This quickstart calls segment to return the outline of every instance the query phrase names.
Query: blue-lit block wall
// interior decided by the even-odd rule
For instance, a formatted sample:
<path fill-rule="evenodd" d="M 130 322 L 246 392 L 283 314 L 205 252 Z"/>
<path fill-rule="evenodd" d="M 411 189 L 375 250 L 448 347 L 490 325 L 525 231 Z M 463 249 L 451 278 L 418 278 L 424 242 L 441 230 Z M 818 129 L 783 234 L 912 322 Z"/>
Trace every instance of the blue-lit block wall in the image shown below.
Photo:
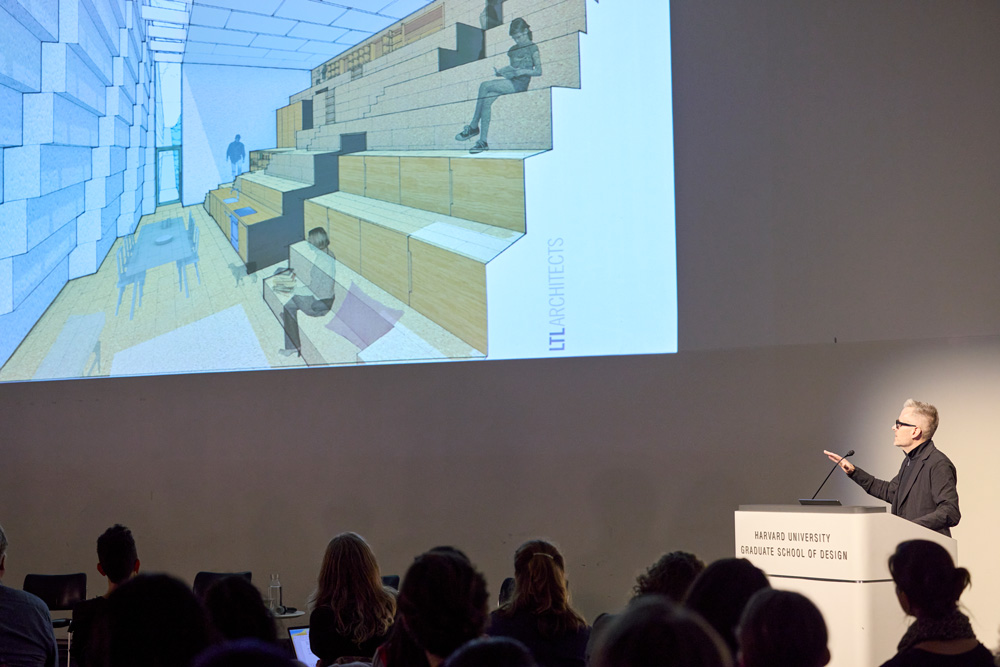
<path fill-rule="evenodd" d="M 151 165 L 152 61 L 137 3 L 132 0 L 0 0 L 0 177 L 0 365 L 6 361 L 69 280 L 94 273 L 108 255 L 116 237 L 133 232 L 141 215 L 153 211 Z"/>

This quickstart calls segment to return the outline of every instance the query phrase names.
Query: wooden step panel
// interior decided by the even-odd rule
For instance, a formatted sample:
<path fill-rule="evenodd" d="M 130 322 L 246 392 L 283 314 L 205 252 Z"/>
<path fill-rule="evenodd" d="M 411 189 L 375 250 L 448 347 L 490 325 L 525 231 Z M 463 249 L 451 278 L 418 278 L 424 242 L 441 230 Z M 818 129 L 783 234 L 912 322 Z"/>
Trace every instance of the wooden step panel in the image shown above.
<path fill-rule="evenodd" d="M 361 275 L 377 285 L 405 303 L 409 301 L 409 262 L 407 236 L 362 220 L 360 224 Z"/>
<path fill-rule="evenodd" d="M 524 173 L 523 162 L 518 159 L 470 159 L 451 159 L 452 183 L 452 198 L 451 215 L 525 233 Z"/>
<path fill-rule="evenodd" d="M 408 242 L 411 258 L 412 291 L 409 302 L 411 306 L 483 353 L 487 352 L 486 272 L 484 264 L 412 238 Z"/>
<path fill-rule="evenodd" d="M 328 210 L 329 230 L 331 245 L 336 259 L 359 274 L 361 273 L 361 252 L 360 219 L 331 209 Z"/>
<path fill-rule="evenodd" d="M 361 196 L 365 196 L 365 163 L 363 157 L 349 155 L 339 157 L 339 190 L 345 192 Z"/>
<path fill-rule="evenodd" d="M 303 239 L 308 240 L 309 231 L 317 227 L 323 228 L 331 239 L 332 245 L 332 237 L 328 217 L 328 209 L 310 200 L 303 201 Z"/>
<path fill-rule="evenodd" d="M 364 156 L 364 163 L 365 187 L 364 196 L 398 204 L 400 203 L 400 179 L 399 158 L 392 156 Z"/>
<path fill-rule="evenodd" d="M 451 176 L 448 158 L 418 157 L 401 157 L 400 162 L 400 204 L 414 208 L 449 215 L 451 208 Z"/>

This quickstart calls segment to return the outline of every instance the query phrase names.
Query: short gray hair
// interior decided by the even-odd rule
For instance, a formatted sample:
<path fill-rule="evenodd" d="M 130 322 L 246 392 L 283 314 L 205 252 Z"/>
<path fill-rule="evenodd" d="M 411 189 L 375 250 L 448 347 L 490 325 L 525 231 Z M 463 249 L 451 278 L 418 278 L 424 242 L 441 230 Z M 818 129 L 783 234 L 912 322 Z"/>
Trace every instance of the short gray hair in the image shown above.
<path fill-rule="evenodd" d="M 936 407 L 928 403 L 917 401 L 911 398 L 905 401 L 904 405 L 904 409 L 911 409 L 925 419 L 928 425 L 926 431 L 927 438 L 931 439 L 938 428 L 939 420 L 938 411 Z"/>
<path fill-rule="evenodd" d="M 0 560 L 2 560 L 6 553 L 7 548 L 9 543 L 8 542 L 4 531 L 2 525 L 0 525 Z"/>

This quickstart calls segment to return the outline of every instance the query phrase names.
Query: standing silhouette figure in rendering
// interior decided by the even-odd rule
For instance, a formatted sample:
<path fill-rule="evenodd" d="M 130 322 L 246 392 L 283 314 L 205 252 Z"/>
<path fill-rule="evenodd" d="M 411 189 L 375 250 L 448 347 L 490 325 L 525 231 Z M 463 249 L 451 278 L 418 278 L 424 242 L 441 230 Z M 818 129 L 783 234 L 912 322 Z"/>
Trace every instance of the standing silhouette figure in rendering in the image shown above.
<path fill-rule="evenodd" d="M 231 165 L 233 182 L 242 172 L 242 164 L 245 158 L 245 147 L 240 141 L 240 135 L 237 134 L 234 141 L 228 145 L 226 156 Z"/>

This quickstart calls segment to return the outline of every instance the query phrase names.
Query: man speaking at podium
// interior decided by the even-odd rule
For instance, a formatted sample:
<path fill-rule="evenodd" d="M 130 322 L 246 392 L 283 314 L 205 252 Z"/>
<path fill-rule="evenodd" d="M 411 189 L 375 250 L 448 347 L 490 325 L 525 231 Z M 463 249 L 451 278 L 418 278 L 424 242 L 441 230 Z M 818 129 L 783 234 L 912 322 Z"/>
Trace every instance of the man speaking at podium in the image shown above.
<path fill-rule="evenodd" d="M 897 475 L 890 481 L 879 480 L 835 453 L 824 450 L 829 459 L 839 465 L 849 477 L 869 494 L 891 504 L 893 514 L 950 537 L 950 527 L 958 524 L 960 519 L 959 502 L 956 483 L 956 469 L 948 457 L 937 449 L 931 439 L 938 426 L 938 411 L 933 405 L 908 399 L 893 427 L 895 445 L 906 454 Z"/>

